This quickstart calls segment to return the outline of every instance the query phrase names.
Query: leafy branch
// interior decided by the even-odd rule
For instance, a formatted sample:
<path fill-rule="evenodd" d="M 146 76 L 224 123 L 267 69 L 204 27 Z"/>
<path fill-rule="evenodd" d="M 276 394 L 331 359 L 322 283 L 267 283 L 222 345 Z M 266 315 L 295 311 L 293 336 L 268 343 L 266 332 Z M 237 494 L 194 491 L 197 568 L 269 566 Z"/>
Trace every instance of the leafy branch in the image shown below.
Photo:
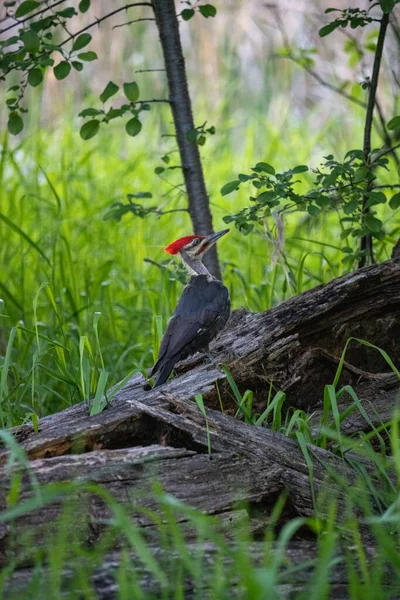
<path fill-rule="evenodd" d="M 128 203 L 116 202 L 113 203 L 110 208 L 104 216 L 104 220 L 113 220 L 120 221 L 124 215 L 130 213 L 134 216 L 142 219 L 152 214 L 158 217 L 164 216 L 168 214 L 179 212 L 188 212 L 188 209 L 175 209 L 163 210 L 159 207 L 155 206 L 145 207 L 143 205 L 133 201 L 133 199 L 137 199 L 152 198 L 153 196 L 151 192 L 139 192 L 137 193 L 127 195 Z"/>
<path fill-rule="evenodd" d="M 325 211 L 334 209 L 340 213 L 341 239 L 347 241 L 342 250 L 345 254 L 343 261 L 352 264 L 362 256 L 361 250 L 350 246 L 350 239 L 358 240 L 367 235 L 379 240 L 384 239 L 385 233 L 382 221 L 377 216 L 375 207 L 388 202 L 388 197 L 384 192 L 372 187 L 372 182 L 376 181 L 376 175 L 371 168 L 372 160 L 366 161 L 363 149 L 357 149 L 347 152 L 343 162 L 336 161 L 332 155 L 328 155 L 320 168 L 311 170 L 316 175 L 313 184 L 306 193 L 299 193 L 296 186 L 301 181 L 295 177 L 310 171 L 308 165 L 299 165 L 278 174 L 272 165 L 264 162 L 257 163 L 248 174 L 239 173 L 238 178 L 224 185 L 220 191 L 223 196 L 239 190 L 243 184 L 251 185 L 257 192 L 249 196 L 250 205 L 235 214 L 225 216 L 223 220 L 227 223 L 233 222 L 242 233 L 249 234 L 256 225 L 264 226 L 265 219 L 276 213 L 280 214 L 296 211 L 304 211 L 313 217 L 317 217 Z M 387 169 L 388 159 L 373 152 L 374 169 L 380 168 Z M 390 207 L 394 210 L 400 208 L 400 193 L 396 193 L 389 200 Z M 381 185 L 380 189 L 391 189 L 396 186 Z M 364 198 L 368 213 L 364 212 Z"/>
<path fill-rule="evenodd" d="M 10 73 L 21 72 L 20 82 L 10 87 L 8 93 L 17 93 L 6 98 L 6 104 L 10 111 L 8 125 L 9 132 L 16 135 L 23 130 L 22 114 L 27 111 L 21 105 L 27 86 L 37 87 L 42 84 L 45 70 L 52 66 L 56 80 L 64 80 L 72 70 L 82 71 L 85 62 L 90 62 L 97 59 L 96 53 L 86 49 L 92 38 L 88 30 L 120 12 L 136 7 L 144 6 L 152 7 L 151 2 L 136 2 L 124 5 L 95 20 L 76 32 L 70 33 L 66 23 L 78 14 L 74 7 L 57 9 L 65 0 L 59 0 L 51 4 L 47 1 L 45 7 L 35 10 L 42 5 L 34 0 L 25 0 L 15 10 L 15 22 L 1 30 L 3 34 L 19 26 L 18 34 L 0 41 L 0 81 L 5 80 Z M 84 139 L 88 139 L 94 135 L 96 124 L 92 124 L 85 129 Z M 85 14 L 90 6 L 90 0 L 80 0 L 79 11 Z M 55 36 L 58 29 L 66 31 L 68 35 L 61 41 L 55 44 Z M 52 55 L 60 53 L 62 59 L 56 65 Z M 66 51 L 65 46 L 72 41 L 71 49 Z M 135 131 L 135 123 L 128 126 L 131 131 Z M 17 2 L 8 2 L 10 6 Z"/>

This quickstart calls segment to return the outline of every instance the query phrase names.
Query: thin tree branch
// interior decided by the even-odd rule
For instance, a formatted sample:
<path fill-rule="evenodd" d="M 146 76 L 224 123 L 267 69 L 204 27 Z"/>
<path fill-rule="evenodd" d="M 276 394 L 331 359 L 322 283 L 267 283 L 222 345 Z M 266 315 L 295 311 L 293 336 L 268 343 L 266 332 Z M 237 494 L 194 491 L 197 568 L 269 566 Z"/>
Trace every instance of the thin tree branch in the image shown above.
<path fill-rule="evenodd" d="M 400 184 L 384 184 L 380 185 L 374 186 L 374 189 L 396 189 L 400 188 Z"/>
<path fill-rule="evenodd" d="M 160 216 L 161 216 L 172 213 L 180 212 L 184 212 L 189 213 L 189 210 L 186 208 L 181 208 L 179 209 L 172 209 L 164 211 L 156 211 L 155 215 L 156 214 Z"/>
<path fill-rule="evenodd" d="M 172 102 L 168 99 L 153 99 L 149 100 L 139 100 L 135 102 L 139 104 L 150 103 L 166 103 L 170 104 Z"/>
<path fill-rule="evenodd" d="M 371 167 L 371 136 L 373 120 L 373 114 L 376 103 L 376 95 L 385 37 L 389 20 L 389 14 L 383 14 L 379 31 L 373 66 L 368 99 L 364 131 L 364 135 L 363 150 L 365 162 L 367 166 Z M 367 234 L 361 237 L 360 248 L 362 253 L 358 264 L 359 268 L 365 266 L 368 256 L 371 263 L 374 262 L 372 239 L 371 234 Z M 362 202 L 362 221 L 370 212 L 368 205 L 368 196 L 364 194 Z M 372 180 L 367 183 L 367 191 L 371 190 L 373 186 Z"/>
<path fill-rule="evenodd" d="M 115 25 L 112 29 L 115 29 L 126 26 L 136 23 L 146 21 L 155 21 L 155 18 L 141 18 L 139 19 L 138 19 L 123 23 Z"/>
<path fill-rule="evenodd" d="M 30 20 L 48 11 L 49 10 L 53 9 L 60 4 L 65 2 L 67 0 L 58 0 L 58 1 L 54 3 L 54 4 L 34 13 L 23 19 L 16 19 L 14 16 L 13 18 L 16 22 L 3 29 L 0 30 L 0 34 L 2 34 L 16 27 L 21 25 Z"/>
<path fill-rule="evenodd" d="M 321 85 L 333 91 L 338 94 L 357 105 L 363 108 L 367 108 L 367 104 L 361 100 L 349 94 L 339 87 L 338 87 L 326 80 L 322 77 L 314 70 L 301 63 L 294 55 L 291 54 L 283 56 L 278 56 L 278 58 L 286 58 L 292 60 L 296 64 L 300 66 L 310 75 Z"/>
<path fill-rule="evenodd" d="M 62 46 L 69 42 L 77 36 L 86 31 L 99 24 L 109 18 L 121 12 L 130 8 L 142 6 L 148 6 L 153 8 L 152 3 L 146 2 L 136 2 L 138 3 L 133 3 L 125 5 L 101 17 L 70 36 L 61 42 L 59 45 Z"/>
<path fill-rule="evenodd" d="M 392 147 L 392 141 L 390 136 L 388 133 L 386 126 L 386 120 L 384 116 L 382 108 L 377 98 L 375 100 L 375 104 L 382 129 L 382 132 L 385 144 L 388 148 L 388 152 L 391 152 L 398 168 L 400 166 L 400 162 L 398 157 L 396 153 Z"/>
<path fill-rule="evenodd" d="M 394 153 L 395 150 L 399 148 L 400 148 L 400 143 L 399 143 L 394 146 L 393 146 L 386 148 L 385 148 L 376 155 L 374 159 L 371 163 L 372 166 L 376 161 L 377 160 L 383 156 L 384 156 L 389 153 Z"/>
<path fill-rule="evenodd" d="M 139 73 L 154 72 L 164 72 L 166 71 L 165 68 L 161 68 L 159 69 L 150 69 L 136 70 L 135 73 Z"/>
<path fill-rule="evenodd" d="M 285 45 L 289 51 L 289 54 L 285 56 L 277 56 L 277 58 L 287 58 L 302 68 L 310 75 L 321 85 L 327 88 L 357 105 L 363 108 L 367 109 L 367 103 L 346 92 L 341 88 L 331 83 L 318 74 L 314 69 L 303 64 L 291 51 L 291 43 L 285 28 L 279 11 L 277 5 L 272 5 L 270 6 L 273 10 L 278 27 L 284 41 Z M 382 132 L 378 126 L 378 124 L 374 119 L 374 124 L 377 130 L 387 145 L 391 145 L 388 142 L 388 135 L 386 130 L 385 121 L 381 122 Z M 349 34 L 344 30 L 339 30 L 345 35 L 356 42 L 358 44 L 357 39 L 353 36 Z"/>

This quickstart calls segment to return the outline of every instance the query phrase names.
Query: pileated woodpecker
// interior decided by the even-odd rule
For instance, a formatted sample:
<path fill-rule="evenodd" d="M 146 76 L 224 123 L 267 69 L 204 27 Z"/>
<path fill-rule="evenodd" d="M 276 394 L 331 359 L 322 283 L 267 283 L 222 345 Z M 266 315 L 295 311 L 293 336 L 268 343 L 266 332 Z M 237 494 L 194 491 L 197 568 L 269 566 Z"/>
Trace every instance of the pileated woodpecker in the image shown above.
<path fill-rule="evenodd" d="M 168 378 L 177 362 L 199 351 L 208 351 L 209 344 L 225 326 L 230 314 L 230 301 L 228 289 L 221 282 L 211 275 L 201 260 L 205 254 L 216 242 L 220 238 L 230 230 L 224 230 L 207 236 L 193 235 L 180 238 L 165 248 L 166 252 L 173 255 L 178 254 L 191 277 L 183 292 L 161 342 L 158 358 L 151 371 L 149 377 L 159 373 L 154 387 L 162 385 Z"/>

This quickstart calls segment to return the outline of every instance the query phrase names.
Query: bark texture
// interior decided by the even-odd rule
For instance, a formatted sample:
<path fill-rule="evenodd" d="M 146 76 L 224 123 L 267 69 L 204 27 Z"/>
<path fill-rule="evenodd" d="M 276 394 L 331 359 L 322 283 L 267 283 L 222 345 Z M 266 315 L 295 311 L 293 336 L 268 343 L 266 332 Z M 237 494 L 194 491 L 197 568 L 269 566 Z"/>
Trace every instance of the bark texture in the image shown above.
<path fill-rule="evenodd" d="M 363 151 L 366 165 L 371 166 L 371 138 L 374 108 L 377 103 L 376 97 L 383 50 L 389 19 L 389 14 L 382 15 L 374 58 L 374 62 L 369 89 L 369 93 L 364 130 Z M 360 239 L 360 249 L 363 253 L 359 261 L 359 268 L 364 267 L 369 262 L 375 262 L 373 251 L 373 242 L 371 233 L 367 233 Z M 364 196 L 362 202 L 362 212 L 363 220 L 371 212 L 368 203 L 368 196 Z M 369 180 L 366 191 L 370 191 L 373 187 L 373 182 Z M 386 125 L 383 121 L 383 130 L 386 131 Z"/>
<path fill-rule="evenodd" d="M 0 449 L 0 512 L 7 508 L 17 480 L 20 504 L 30 500 L 39 489 L 75 482 L 68 496 L 80 506 L 75 518 L 68 523 L 70 537 L 79 534 L 82 544 L 91 545 L 100 539 L 112 514 L 112 507 L 93 486 L 99 485 L 126 510 L 130 520 L 150 535 L 156 528 L 149 512 L 159 510 L 151 487 L 157 480 L 164 490 L 185 504 L 217 518 L 220 530 L 229 538 L 231 523 L 245 521 L 252 533 L 262 534 L 268 522 L 271 508 L 282 491 L 289 497 L 282 520 L 297 515 L 310 516 L 326 514 L 326 502 L 336 498 L 340 504 L 344 489 L 358 489 L 358 474 L 330 450 L 309 445 L 309 463 L 296 441 L 268 428 L 249 425 L 232 416 L 236 409 L 225 372 L 199 354 L 180 364 L 177 377 L 164 386 L 148 392 L 143 390 L 144 377 L 137 375 L 115 396 L 111 406 L 91 419 L 84 403 L 40 420 L 37 435 L 29 424 L 14 429 L 13 433 L 28 457 L 29 465 L 22 468 L 9 463 L 10 454 L 4 444 Z M 400 260 L 392 260 L 378 266 L 368 267 L 302 294 L 264 313 L 252 314 L 236 310 L 226 329 L 213 346 L 218 361 L 226 363 L 241 390 L 252 389 L 255 394 L 255 410 L 259 412 L 265 408 L 271 381 L 276 388 L 287 392 L 287 405 L 308 408 L 314 413 L 311 421 L 315 434 L 319 427 L 323 386 L 333 381 L 345 342 L 351 336 L 367 340 L 388 352 L 398 366 L 400 351 Z M 400 383 L 378 351 L 355 342 L 348 347 L 340 384 L 350 384 L 355 390 L 367 417 L 358 411 L 349 412 L 343 424 L 344 433 L 354 436 L 390 419 L 393 409 L 399 401 Z M 61 493 L 39 508 L 25 513 L 11 522 L 0 524 L 0 565 L 5 566 L 19 554 L 28 534 L 38 549 L 56 532 L 65 501 Z M 106 582 L 110 585 L 109 594 L 116 594 L 117 585 L 103 567 L 96 580 L 99 597 L 104 597 Z M 344 569 L 335 584 L 336 598 L 345 597 L 347 576 Z M 15 589 L 20 589 L 30 572 L 28 564 L 14 576 Z M 281 589 L 284 597 L 303 587 L 305 583 L 292 580 Z M 200 392 L 208 408 L 206 420 L 192 399 Z M 374 467 L 364 459 L 363 469 L 375 479 Z M 344 394 L 339 409 L 349 408 L 352 400 Z M 186 534 L 188 539 L 193 535 L 189 524 Z M 368 543 L 369 533 L 360 529 Z M 187 516 L 182 512 L 181 521 L 186 524 Z M 150 578 L 148 584 L 152 590 L 155 582 Z M 111 564 L 116 563 L 115 555 L 110 555 Z"/>
<path fill-rule="evenodd" d="M 309 566 L 316 558 L 315 543 L 304 542 L 290 542 L 284 553 L 287 567 L 282 569 L 280 582 L 275 588 L 277 598 L 284 599 L 295 599 L 309 582 L 310 573 Z M 119 587 L 117 579 L 117 572 L 122 560 L 119 552 L 113 552 L 105 557 L 101 566 L 91 577 L 96 596 L 101 600 L 112 600 L 119 597 Z M 336 561 L 330 569 L 328 577 L 332 586 L 328 597 L 332 600 L 348 600 L 349 596 L 347 582 L 346 566 L 344 561 Z M 146 594 L 152 594 L 156 597 L 161 597 L 162 588 L 154 575 L 140 568 L 134 554 L 129 553 L 129 564 L 139 580 L 141 588 Z M 200 548 L 194 544 L 187 546 L 188 553 L 192 560 L 199 560 L 199 555 L 204 563 L 205 573 L 212 571 L 218 558 L 217 549 L 211 544 L 207 544 Z M 7 584 L 5 590 L 6 594 L 14 594 L 18 591 L 23 592 L 33 576 L 31 568 L 24 568 L 15 573 L 11 582 Z M 264 544 L 260 542 L 245 546 L 246 550 L 250 551 L 253 563 L 258 566 L 262 567 L 264 552 Z M 40 574 L 40 585 L 41 597 L 45 597 L 49 587 L 49 581 L 51 574 L 44 568 Z M 381 586 L 387 594 L 387 598 L 396 598 L 399 591 L 399 585 L 393 580 L 389 580 L 386 586 Z M 191 581 L 187 579 L 184 592 L 184 599 L 199 598 L 199 589 L 194 589 Z M 202 597 L 208 600 L 217 600 L 209 595 L 210 577 L 205 576 L 203 580 Z M 181 557 L 173 552 L 169 559 L 172 573 L 179 568 Z M 365 548 L 365 556 L 366 566 L 373 568 L 374 552 L 372 548 Z M 62 574 L 63 580 L 72 580 L 72 569 L 65 568 Z M 239 591 L 235 589 L 233 580 L 232 598 L 243 598 Z M 152 553 L 156 559 L 161 559 L 161 551 L 157 548 L 153 548 Z M 231 564 L 230 558 L 224 557 L 223 568 L 229 568 Z M 272 555 L 280 549 L 274 544 L 271 550 Z M 286 569 L 290 571 L 290 582 L 285 573 Z M 307 562 L 308 567 L 294 569 Z M 365 589 L 365 597 L 368 597 L 368 589 Z M 170 596 L 173 597 L 173 589 Z"/>
<path fill-rule="evenodd" d="M 163 53 L 169 88 L 169 95 L 183 171 L 184 179 L 188 197 L 188 207 L 195 234 L 208 235 L 213 232 L 212 217 L 203 172 L 198 145 L 187 137 L 188 133 L 195 128 L 185 68 L 185 61 L 182 49 L 179 30 L 179 24 L 174 0 L 152 0 Z M 221 278 L 216 245 L 207 254 L 204 261 L 211 273 L 219 279 Z"/>

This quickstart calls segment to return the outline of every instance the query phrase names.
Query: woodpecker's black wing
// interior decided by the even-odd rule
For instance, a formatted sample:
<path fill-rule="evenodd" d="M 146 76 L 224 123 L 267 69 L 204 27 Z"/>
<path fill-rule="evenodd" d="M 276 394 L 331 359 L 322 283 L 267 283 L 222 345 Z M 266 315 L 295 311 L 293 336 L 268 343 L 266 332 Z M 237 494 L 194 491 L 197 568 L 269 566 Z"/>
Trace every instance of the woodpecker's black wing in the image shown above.
<path fill-rule="evenodd" d="M 204 350 L 210 342 L 224 326 L 229 316 L 230 308 L 229 294 L 227 289 L 219 280 L 211 280 L 205 275 L 193 276 L 185 288 L 180 299 L 161 342 L 158 359 L 151 372 L 150 376 L 160 370 L 160 375 L 155 385 L 161 385 L 168 377 L 175 363 L 196 351 Z"/>

